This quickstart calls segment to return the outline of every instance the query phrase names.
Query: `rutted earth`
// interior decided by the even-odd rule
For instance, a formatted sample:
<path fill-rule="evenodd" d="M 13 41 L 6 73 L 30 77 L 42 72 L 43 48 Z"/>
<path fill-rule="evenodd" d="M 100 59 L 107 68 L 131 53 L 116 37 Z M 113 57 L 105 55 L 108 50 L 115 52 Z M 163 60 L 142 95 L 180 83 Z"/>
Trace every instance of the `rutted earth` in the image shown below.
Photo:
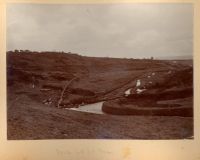
<path fill-rule="evenodd" d="M 127 59 L 86 57 L 75 54 L 67 53 L 60 53 L 44 52 L 40 53 L 34 52 L 20 51 L 22 52 L 7 52 L 7 65 L 8 123 L 8 139 L 36 139 L 81 138 L 138 139 L 173 139 L 188 138 L 193 136 L 193 73 L 192 60 L 175 60 L 177 61 Z"/>

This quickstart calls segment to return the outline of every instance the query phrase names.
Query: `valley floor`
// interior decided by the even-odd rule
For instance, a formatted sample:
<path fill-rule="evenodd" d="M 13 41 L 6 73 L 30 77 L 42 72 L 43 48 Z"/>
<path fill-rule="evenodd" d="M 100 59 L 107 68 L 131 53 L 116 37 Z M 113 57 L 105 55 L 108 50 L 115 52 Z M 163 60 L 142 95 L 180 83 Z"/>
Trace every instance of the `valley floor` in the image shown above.
<path fill-rule="evenodd" d="M 181 139 L 188 138 L 193 136 L 193 117 L 157 116 L 119 116 L 103 114 L 99 115 L 100 114 L 87 113 L 55 108 L 44 105 L 33 101 L 28 97 L 24 95 L 16 97 L 12 96 L 12 99 L 9 100 L 8 109 L 8 140 L 39 139 Z"/>

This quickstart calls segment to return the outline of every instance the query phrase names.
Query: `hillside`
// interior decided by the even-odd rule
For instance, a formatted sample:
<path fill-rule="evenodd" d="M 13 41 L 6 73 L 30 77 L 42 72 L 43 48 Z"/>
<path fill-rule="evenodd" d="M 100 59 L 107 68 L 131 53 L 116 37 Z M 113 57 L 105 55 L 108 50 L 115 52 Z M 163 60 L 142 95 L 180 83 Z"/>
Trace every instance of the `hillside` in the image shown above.
<path fill-rule="evenodd" d="M 118 138 L 127 139 L 131 138 L 136 139 L 167 139 L 186 138 L 193 135 L 193 73 L 192 62 L 181 60 L 172 61 L 166 60 L 134 59 L 106 58 L 87 57 L 76 54 L 59 52 L 33 52 L 27 51 L 13 52 L 7 52 L 7 84 L 8 106 L 8 139 L 39 139 L 62 138 Z M 87 113 L 64 109 L 62 108 L 76 108 L 82 105 L 104 101 L 102 109 L 108 114 L 96 115 L 98 114 Z M 136 90 L 135 86 L 138 79 L 142 82 L 140 88 L 146 90 L 140 94 L 136 94 Z M 179 111 L 169 112 L 169 105 Z M 165 110 L 152 112 L 152 108 L 160 109 L 160 107 Z M 130 94 L 125 97 L 125 92 L 130 88 Z M 137 112 L 134 110 L 137 105 Z M 148 111 L 144 110 L 148 107 Z"/>

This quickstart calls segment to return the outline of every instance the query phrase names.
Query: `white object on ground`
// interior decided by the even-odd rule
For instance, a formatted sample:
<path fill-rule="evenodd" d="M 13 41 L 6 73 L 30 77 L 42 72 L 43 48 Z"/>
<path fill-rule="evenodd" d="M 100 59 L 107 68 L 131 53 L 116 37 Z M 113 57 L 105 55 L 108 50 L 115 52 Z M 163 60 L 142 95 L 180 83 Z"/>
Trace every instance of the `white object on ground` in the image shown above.
<path fill-rule="evenodd" d="M 51 102 L 46 102 L 44 103 L 45 105 L 49 105 L 53 103 L 50 101 Z"/>
<path fill-rule="evenodd" d="M 152 75 L 153 76 L 156 74 L 153 72 Z"/>
<path fill-rule="evenodd" d="M 139 87 L 141 85 L 141 81 L 139 80 L 137 80 L 136 83 L 136 87 Z"/>
<path fill-rule="evenodd" d="M 130 90 L 131 92 L 131 88 L 129 88 L 129 89 L 125 91 L 125 94 L 126 96 L 131 94 Z"/>
<path fill-rule="evenodd" d="M 150 74 L 148 77 L 149 78 L 151 78 Z"/>
<path fill-rule="evenodd" d="M 43 100 L 43 103 L 46 105 L 51 105 L 52 103 L 52 99 L 50 98 L 48 99 Z"/>
<path fill-rule="evenodd" d="M 172 73 L 171 69 L 169 72 L 168 70 L 168 74 L 171 74 Z"/>
<path fill-rule="evenodd" d="M 139 94 L 146 90 L 147 89 L 139 89 L 139 87 L 136 91 L 138 95 Z"/>
<path fill-rule="evenodd" d="M 149 83 L 152 84 L 151 80 Z"/>

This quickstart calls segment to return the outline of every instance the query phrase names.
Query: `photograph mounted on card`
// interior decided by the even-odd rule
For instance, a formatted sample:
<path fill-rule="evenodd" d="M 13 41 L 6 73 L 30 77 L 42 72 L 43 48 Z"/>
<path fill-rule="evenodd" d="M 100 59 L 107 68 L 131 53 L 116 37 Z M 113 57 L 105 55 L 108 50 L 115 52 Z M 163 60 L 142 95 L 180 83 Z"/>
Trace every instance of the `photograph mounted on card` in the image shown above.
<path fill-rule="evenodd" d="M 194 113 L 193 98 L 193 5 L 188 3 L 138 3 L 90 4 L 49 4 L 11 3 L 7 5 L 6 31 L 7 83 L 7 140 L 77 139 L 112 139 L 143 140 L 161 140 L 194 139 L 194 131 L 193 117 Z"/>

